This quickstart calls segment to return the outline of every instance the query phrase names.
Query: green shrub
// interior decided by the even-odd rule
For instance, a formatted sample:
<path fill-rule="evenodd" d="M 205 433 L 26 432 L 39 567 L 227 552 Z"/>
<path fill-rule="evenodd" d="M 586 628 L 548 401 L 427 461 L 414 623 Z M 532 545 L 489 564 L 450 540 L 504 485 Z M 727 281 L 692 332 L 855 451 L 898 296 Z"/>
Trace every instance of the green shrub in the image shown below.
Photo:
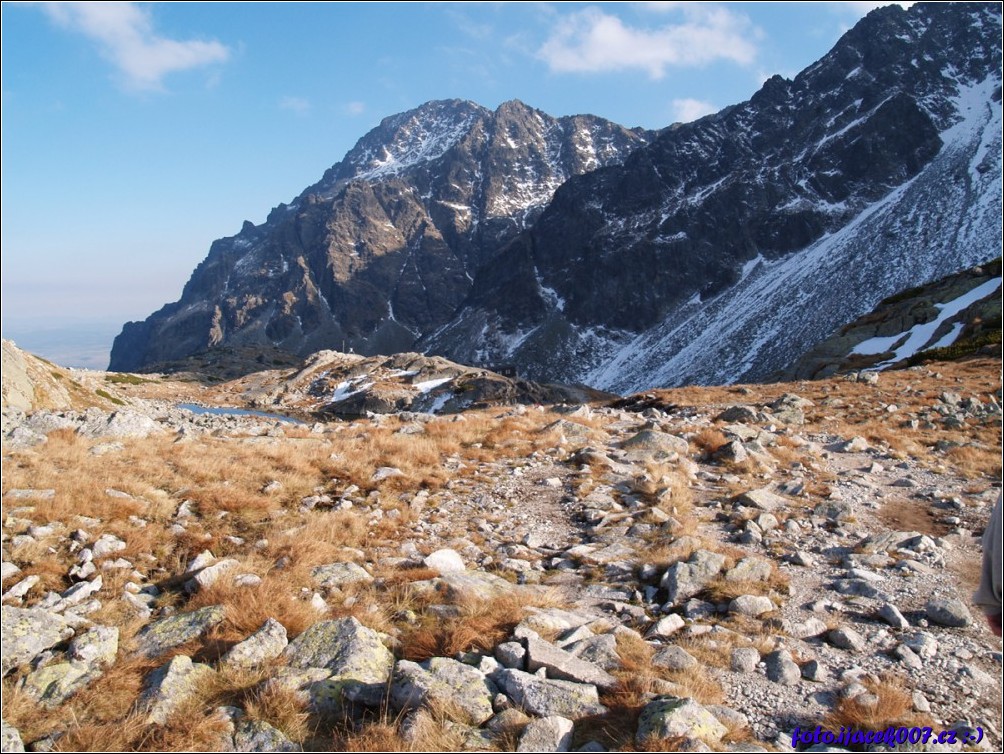
<path fill-rule="evenodd" d="M 126 405 L 124 401 L 118 398 L 113 396 L 106 391 L 98 388 L 95 392 L 99 397 L 106 399 L 117 405 Z"/>
<path fill-rule="evenodd" d="M 114 384 L 125 384 L 136 385 L 150 382 L 151 381 L 131 374 L 113 373 L 105 376 L 105 381 Z"/>

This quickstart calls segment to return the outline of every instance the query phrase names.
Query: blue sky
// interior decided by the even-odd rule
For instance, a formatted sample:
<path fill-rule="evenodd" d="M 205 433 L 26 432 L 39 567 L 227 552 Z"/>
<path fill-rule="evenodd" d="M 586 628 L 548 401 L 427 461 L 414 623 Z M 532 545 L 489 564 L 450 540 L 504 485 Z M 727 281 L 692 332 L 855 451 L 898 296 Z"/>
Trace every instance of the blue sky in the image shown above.
<path fill-rule="evenodd" d="M 315 181 L 381 118 L 433 99 L 466 98 L 492 108 L 514 97 L 554 115 L 592 113 L 628 126 L 663 127 L 749 98 L 769 75 L 793 75 L 824 54 L 847 29 L 878 3 L 442 3 L 438 4 L 216 3 L 3 3 L 2 12 L 2 325 L 4 335 L 55 359 L 101 368 L 113 335 L 126 320 L 141 319 L 178 296 L 185 281 L 216 238 L 236 233 L 245 219 L 260 224 L 270 209 Z"/>

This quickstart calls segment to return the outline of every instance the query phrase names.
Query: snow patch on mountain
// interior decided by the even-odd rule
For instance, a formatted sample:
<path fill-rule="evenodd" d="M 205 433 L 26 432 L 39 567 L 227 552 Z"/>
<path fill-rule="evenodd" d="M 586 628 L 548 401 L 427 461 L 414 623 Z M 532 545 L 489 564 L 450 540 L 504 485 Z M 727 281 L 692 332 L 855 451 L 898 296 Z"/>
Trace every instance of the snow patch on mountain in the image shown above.
<path fill-rule="evenodd" d="M 857 344 L 852 350 L 851 354 L 874 355 L 892 351 L 892 357 L 886 361 L 879 364 L 874 368 L 881 369 L 912 356 L 925 348 L 951 346 L 963 328 L 963 324 L 956 324 L 951 333 L 932 345 L 928 345 L 941 324 L 980 299 L 993 293 L 1001 287 L 1002 278 L 996 278 L 976 287 L 970 291 L 948 302 L 933 304 L 939 311 L 938 316 L 930 322 L 917 324 L 905 332 L 890 336 L 875 337 Z"/>
<path fill-rule="evenodd" d="M 654 386 L 761 379 L 784 367 L 791 354 L 800 354 L 848 320 L 867 312 L 880 299 L 903 288 L 930 281 L 1001 253 L 1001 104 L 991 96 L 1000 83 L 992 78 L 976 84 L 960 85 L 954 103 L 960 119 L 942 132 L 943 149 L 921 174 L 865 208 L 852 221 L 803 250 L 774 261 L 757 258 L 745 265 L 738 283 L 701 306 L 676 309 L 665 320 L 622 345 L 599 346 L 594 367 L 582 375 L 582 382 L 600 388 L 628 393 Z M 886 249 L 880 257 L 873 253 L 875 239 L 881 239 Z"/>

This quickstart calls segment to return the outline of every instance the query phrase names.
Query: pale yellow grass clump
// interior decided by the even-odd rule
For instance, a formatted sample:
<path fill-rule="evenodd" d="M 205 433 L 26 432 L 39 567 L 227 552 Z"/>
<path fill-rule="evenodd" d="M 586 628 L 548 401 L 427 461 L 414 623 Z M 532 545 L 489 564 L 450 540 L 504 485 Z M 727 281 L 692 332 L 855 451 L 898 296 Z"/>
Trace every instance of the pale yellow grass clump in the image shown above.
<path fill-rule="evenodd" d="M 903 680 L 894 676 L 883 676 L 878 681 L 866 679 L 861 682 L 870 693 L 878 697 L 878 703 L 874 706 L 862 704 L 859 698 L 842 699 L 823 721 L 824 728 L 837 731 L 842 727 L 864 730 L 883 730 L 891 726 L 921 727 L 934 725 L 932 719 L 913 710 L 912 696 Z"/>

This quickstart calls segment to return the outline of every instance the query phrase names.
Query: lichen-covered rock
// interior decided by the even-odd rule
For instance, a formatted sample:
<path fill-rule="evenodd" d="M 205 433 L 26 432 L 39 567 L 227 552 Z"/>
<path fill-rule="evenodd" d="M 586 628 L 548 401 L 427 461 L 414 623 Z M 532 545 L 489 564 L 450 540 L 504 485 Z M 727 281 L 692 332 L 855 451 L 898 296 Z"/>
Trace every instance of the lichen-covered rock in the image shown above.
<path fill-rule="evenodd" d="M 60 705 L 102 674 L 101 670 L 79 661 L 70 661 L 51 664 L 32 671 L 22 681 L 21 688 L 27 695 L 46 708 L 53 708 Z"/>
<path fill-rule="evenodd" d="M 571 750 L 572 738 L 574 724 L 572 720 L 557 715 L 532 720 L 526 727 L 520 737 L 516 752 L 566 752 Z"/>
<path fill-rule="evenodd" d="M 531 637 L 526 640 L 527 654 L 527 669 L 530 673 L 546 667 L 549 678 L 565 680 L 594 685 L 600 688 L 614 688 L 618 683 L 617 679 L 598 666 L 591 663 L 540 639 Z"/>
<path fill-rule="evenodd" d="M 154 622 L 145 627 L 136 637 L 136 653 L 145 657 L 154 658 L 173 648 L 203 635 L 210 629 L 224 620 L 225 614 L 223 605 L 206 606 L 192 612 L 173 615 Z"/>
<path fill-rule="evenodd" d="M 233 646 L 221 659 L 222 664 L 250 667 L 260 664 L 279 656 L 288 644 L 286 629 L 282 624 L 270 617 L 256 632 L 243 641 Z"/>
<path fill-rule="evenodd" d="M 17 667 L 32 660 L 46 650 L 73 635 L 73 630 L 66 619 L 61 616 L 42 609 L 32 608 L 19 608 L 5 605 L 0 610 L 0 622 L 3 638 L 0 664 L 4 676 Z"/>
<path fill-rule="evenodd" d="M 500 672 L 496 681 L 505 694 L 529 713 L 538 716 L 556 715 L 573 719 L 607 713 L 607 708 L 600 704 L 596 686 L 559 680 L 547 679 L 514 669 L 507 669 Z"/>
<path fill-rule="evenodd" d="M 302 747 L 291 740 L 282 732 L 266 721 L 242 719 L 236 726 L 234 737 L 234 752 L 299 752 L 303 751 Z"/>
<path fill-rule="evenodd" d="M 402 660 L 397 663 L 390 692 L 392 705 L 400 711 L 421 706 L 440 705 L 460 709 L 471 724 L 480 725 L 493 716 L 492 700 L 497 690 L 477 669 L 449 658 L 436 657 L 423 664 Z"/>
<path fill-rule="evenodd" d="M 264 684 L 265 688 L 273 686 L 295 693 L 302 702 L 308 705 L 314 712 L 325 712 L 337 709 L 340 705 L 340 698 L 331 698 L 331 689 L 322 684 L 332 676 L 331 671 L 318 668 L 308 668 L 304 669 L 285 667 L 278 667 Z"/>
<path fill-rule="evenodd" d="M 25 748 L 18 729 L 10 725 L 0 717 L 0 729 L 2 729 L 2 733 L 0 733 L 0 751 L 7 752 L 24 752 Z"/>
<path fill-rule="evenodd" d="M 640 716 L 636 733 L 636 742 L 642 743 L 649 739 L 658 739 L 682 736 L 701 739 L 708 742 L 718 742 L 728 731 L 711 712 L 693 700 L 674 697 L 662 697 L 649 702 L 643 709 Z"/>
<path fill-rule="evenodd" d="M 119 631 L 117 627 L 96 625 L 72 640 L 69 646 L 68 653 L 71 658 L 88 664 L 112 664 L 116 659 L 118 647 Z"/>
<path fill-rule="evenodd" d="M 216 673 L 209 666 L 191 662 L 191 658 L 184 655 L 177 655 L 150 675 L 146 688 L 139 700 L 139 708 L 146 712 L 147 723 L 164 724 L 173 712 L 195 692 L 199 684 Z"/>
<path fill-rule="evenodd" d="M 369 705 L 378 704 L 382 698 L 384 688 L 394 667 L 394 658 L 383 642 L 380 634 L 364 626 L 353 617 L 316 623 L 294 639 L 284 650 L 289 666 L 296 668 L 323 668 L 332 671 L 331 677 L 322 683 L 333 697 Z"/>
<path fill-rule="evenodd" d="M 373 577 L 363 568 L 356 563 L 348 562 L 336 562 L 315 567 L 312 571 L 312 577 L 316 585 L 322 587 L 340 587 L 346 584 L 359 582 L 366 583 L 373 581 Z"/>

